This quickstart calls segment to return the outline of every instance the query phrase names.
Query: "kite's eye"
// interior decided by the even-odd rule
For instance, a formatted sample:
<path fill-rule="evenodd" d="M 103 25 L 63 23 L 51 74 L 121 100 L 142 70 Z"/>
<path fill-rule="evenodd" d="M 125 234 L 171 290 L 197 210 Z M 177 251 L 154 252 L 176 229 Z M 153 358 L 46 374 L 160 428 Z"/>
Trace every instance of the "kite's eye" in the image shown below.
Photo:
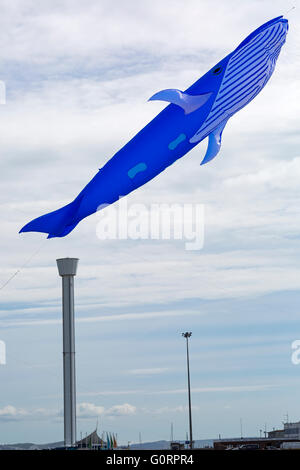
<path fill-rule="evenodd" d="M 221 73 L 222 69 L 222 67 L 217 67 L 213 70 L 213 74 L 217 75 Z"/>

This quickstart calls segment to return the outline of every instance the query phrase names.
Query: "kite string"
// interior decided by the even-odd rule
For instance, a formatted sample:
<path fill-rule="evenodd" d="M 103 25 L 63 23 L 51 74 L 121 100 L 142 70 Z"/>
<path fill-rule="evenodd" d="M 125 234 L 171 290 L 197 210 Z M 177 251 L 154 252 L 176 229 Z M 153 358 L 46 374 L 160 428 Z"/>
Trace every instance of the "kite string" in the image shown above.
<path fill-rule="evenodd" d="M 1 290 L 7 286 L 11 281 L 11 280 L 19 274 L 23 268 L 27 266 L 30 262 L 40 251 L 47 239 L 46 239 L 42 241 L 38 247 L 24 263 L 8 278 L 0 288 L 0 290 Z"/>
<path fill-rule="evenodd" d="M 296 8 L 295 6 L 294 6 L 290 8 L 285 14 L 286 15 Z"/>

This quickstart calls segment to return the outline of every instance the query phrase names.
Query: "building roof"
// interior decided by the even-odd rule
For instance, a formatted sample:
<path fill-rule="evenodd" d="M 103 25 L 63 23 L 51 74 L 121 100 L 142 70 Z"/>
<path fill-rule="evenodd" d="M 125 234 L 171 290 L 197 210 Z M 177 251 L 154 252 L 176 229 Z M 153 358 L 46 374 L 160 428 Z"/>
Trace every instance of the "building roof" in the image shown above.
<path fill-rule="evenodd" d="M 97 431 L 97 429 L 90 434 L 77 442 L 76 444 L 79 446 L 88 446 L 92 444 L 97 444 L 101 445 L 103 444 L 103 440 L 98 436 Z"/>

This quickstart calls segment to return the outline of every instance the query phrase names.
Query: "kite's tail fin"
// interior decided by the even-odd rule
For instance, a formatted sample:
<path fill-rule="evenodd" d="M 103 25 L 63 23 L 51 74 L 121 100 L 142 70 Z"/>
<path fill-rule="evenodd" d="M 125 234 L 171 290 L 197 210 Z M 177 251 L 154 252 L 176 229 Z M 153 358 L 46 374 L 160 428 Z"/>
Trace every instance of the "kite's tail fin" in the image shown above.
<path fill-rule="evenodd" d="M 19 233 L 24 232 L 37 232 L 48 233 L 48 238 L 58 237 L 62 237 L 66 235 L 71 232 L 78 222 L 74 222 L 77 210 L 81 201 L 81 198 L 77 198 L 71 203 L 59 209 L 39 217 L 33 220 L 27 224 L 21 229 Z"/>

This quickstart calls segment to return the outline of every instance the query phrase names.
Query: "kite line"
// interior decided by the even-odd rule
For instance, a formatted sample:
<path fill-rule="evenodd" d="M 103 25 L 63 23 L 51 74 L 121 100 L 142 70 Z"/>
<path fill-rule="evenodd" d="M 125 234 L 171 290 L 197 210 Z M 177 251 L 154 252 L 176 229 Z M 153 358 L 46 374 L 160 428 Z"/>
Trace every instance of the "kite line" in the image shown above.
<path fill-rule="evenodd" d="M 0 288 L 0 291 L 6 287 L 22 270 L 23 268 L 27 266 L 30 262 L 40 251 L 45 242 L 45 238 L 39 245 L 38 247 L 25 262 L 25 263 L 20 266 L 4 283 Z"/>

